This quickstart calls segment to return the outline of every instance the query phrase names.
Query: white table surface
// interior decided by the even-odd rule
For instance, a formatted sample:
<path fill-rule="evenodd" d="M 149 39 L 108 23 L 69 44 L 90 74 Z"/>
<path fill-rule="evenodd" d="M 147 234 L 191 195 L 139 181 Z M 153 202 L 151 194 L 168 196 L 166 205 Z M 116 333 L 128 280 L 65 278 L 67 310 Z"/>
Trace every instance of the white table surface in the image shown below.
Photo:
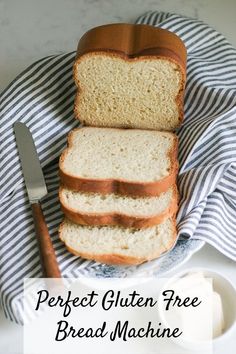
<path fill-rule="evenodd" d="M 44 56 L 75 50 L 79 38 L 89 28 L 106 23 L 134 21 L 137 16 L 150 10 L 170 11 L 198 18 L 203 20 L 225 35 L 232 44 L 236 46 L 235 30 L 236 26 L 236 0 L 230 0 L 150 0 L 39 0 L 0 0 L 0 91 L 4 89 L 20 72 L 34 61 Z M 206 245 L 203 249 L 196 254 L 184 265 L 177 270 L 193 267 L 206 267 L 220 272 L 231 280 L 236 287 L 236 264 L 221 254 L 210 246 Z M 0 309 L 0 354 L 22 354 L 23 339 L 22 328 L 6 320 Z M 229 340 L 215 348 L 214 354 L 232 354 L 236 352 L 236 331 Z"/>

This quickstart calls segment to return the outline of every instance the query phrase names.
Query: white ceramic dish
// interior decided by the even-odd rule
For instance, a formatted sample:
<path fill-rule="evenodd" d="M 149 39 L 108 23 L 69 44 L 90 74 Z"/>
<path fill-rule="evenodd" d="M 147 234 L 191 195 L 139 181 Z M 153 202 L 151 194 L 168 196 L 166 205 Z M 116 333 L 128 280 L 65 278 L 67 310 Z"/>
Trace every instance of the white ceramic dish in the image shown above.
<path fill-rule="evenodd" d="M 213 288 L 221 297 L 223 309 L 224 317 L 224 330 L 223 334 L 217 337 L 212 340 L 211 345 L 216 346 L 220 342 L 226 342 L 229 337 L 236 331 L 236 290 L 231 281 L 221 274 L 212 270 L 203 268 L 191 268 L 178 273 L 174 277 L 170 278 L 164 285 L 163 289 L 167 289 L 178 279 L 183 277 L 190 273 L 202 272 L 206 278 L 211 278 L 213 283 Z M 193 348 L 198 349 L 205 346 L 206 342 L 199 343 L 186 341 L 177 339 L 176 343 L 184 347 L 192 350 Z M 166 319 L 165 312 L 161 305 L 159 309 L 159 314 L 162 321 L 165 326 L 169 327 L 170 325 Z M 160 294 L 163 294 L 161 290 Z"/>

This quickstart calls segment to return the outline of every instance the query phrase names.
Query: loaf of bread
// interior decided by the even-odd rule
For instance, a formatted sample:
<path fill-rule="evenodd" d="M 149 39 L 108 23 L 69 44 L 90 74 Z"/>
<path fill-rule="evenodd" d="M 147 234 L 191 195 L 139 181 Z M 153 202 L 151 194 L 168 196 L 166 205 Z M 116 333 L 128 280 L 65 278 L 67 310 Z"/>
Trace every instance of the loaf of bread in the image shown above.
<path fill-rule="evenodd" d="M 65 244 L 68 250 L 72 253 L 87 259 L 91 259 L 102 263 L 122 265 L 126 265 L 139 264 L 156 258 L 173 247 L 176 239 L 176 228 L 174 219 L 169 218 L 159 225 L 145 229 L 123 228 L 115 226 L 83 226 L 75 224 L 66 219 L 61 225 L 59 231 L 60 238 Z"/>
<path fill-rule="evenodd" d="M 144 228 L 152 226 L 161 223 L 172 215 L 176 213 L 178 200 L 177 191 L 176 186 L 171 186 L 167 191 L 156 197 L 133 197 L 110 194 L 105 195 L 92 193 L 86 193 L 73 191 L 66 188 L 61 187 L 59 193 L 59 197 L 62 209 L 67 218 L 75 223 L 89 225 L 116 225 L 125 227 Z"/>
<path fill-rule="evenodd" d="M 86 126 L 72 131 L 68 138 L 68 146 L 61 156 L 59 166 L 61 183 L 59 197 L 62 209 L 66 217 L 59 230 L 60 238 L 70 252 L 81 257 L 108 264 L 127 265 L 139 264 L 157 258 L 172 248 L 175 244 L 177 235 L 175 215 L 177 211 L 178 197 L 176 182 L 178 167 L 177 155 L 178 139 L 172 132 L 179 127 L 183 118 L 183 104 L 186 75 L 186 49 L 180 38 L 166 30 L 147 25 L 113 24 L 97 27 L 87 32 L 79 41 L 74 68 L 74 77 L 77 88 L 75 103 L 75 116 Z"/>
<path fill-rule="evenodd" d="M 183 101 L 186 76 L 186 49 L 181 39 L 174 34 L 166 30 L 146 25 L 122 24 L 112 24 L 95 28 L 87 32 L 79 41 L 76 60 L 74 66 L 74 79 L 78 89 L 75 101 L 75 115 L 83 124 L 91 126 L 125 128 L 135 128 L 171 131 L 179 127 L 183 117 Z"/>
<path fill-rule="evenodd" d="M 62 153 L 59 165 L 61 181 L 63 185 L 72 190 L 105 194 L 110 193 L 131 195 L 132 196 L 157 196 L 166 191 L 175 183 L 178 165 L 177 162 L 177 137 L 173 133 L 144 130 L 85 127 L 73 130 L 69 135 L 68 142 L 68 148 Z"/>

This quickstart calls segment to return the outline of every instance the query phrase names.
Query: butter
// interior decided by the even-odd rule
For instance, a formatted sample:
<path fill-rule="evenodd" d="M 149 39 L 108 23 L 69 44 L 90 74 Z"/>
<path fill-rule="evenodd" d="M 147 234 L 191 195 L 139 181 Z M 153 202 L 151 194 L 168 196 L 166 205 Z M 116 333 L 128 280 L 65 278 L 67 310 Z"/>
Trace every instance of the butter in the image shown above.
<path fill-rule="evenodd" d="M 190 310 L 186 311 L 182 310 L 178 312 L 178 317 L 186 337 L 195 339 L 196 340 L 210 340 L 219 336 L 224 332 L 224 316 L 221 296 L 214 290 L 214 282 L 213 278 L 212 281 L 205 276 L 203 272 L 193 272 L 195 273 L 190 273 L 176 280 L 172 285 L 173 289 L 178 293 L 185 297 L 188 296 L 192 297 L 197 295 L 200 299 L 204 299 L 204 302 L 208 302 L 207 307 L 211 306 L 210 312 L 208 309 L 208 314 L 212 313 L 212 318 L 205 318 L 206 321 L 200 325 L 202 318 L 202 314 L 198 314 L 194 308 L 192 312 Z"/>
<path fill-rule="evenodd" d="M 214 290 L 213 295 L 213 338 L 215 338 L 223 334 L 224 328 L 224 316 L 222 302 L 221 296 L 216 292 Z"/>

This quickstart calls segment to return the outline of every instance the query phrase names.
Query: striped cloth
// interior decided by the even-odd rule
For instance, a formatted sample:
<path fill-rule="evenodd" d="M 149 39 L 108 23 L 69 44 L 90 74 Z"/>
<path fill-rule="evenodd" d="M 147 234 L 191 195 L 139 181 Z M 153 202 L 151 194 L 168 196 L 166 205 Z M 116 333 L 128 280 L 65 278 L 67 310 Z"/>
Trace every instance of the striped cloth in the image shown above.
<path fill-rule="evenodd" d="M 179 185 L 181 195 L 180 208 L 178 216 L 180 235 L 187 238 L 200 239 L 207 242 L 232 259 L 236 260 L 236 92 L 236 51 L 223 36 L 199 20 L 192 19 L 169 13 L 150 12 L 139 18 L 136 23 L 145 23 L 164 28 L 174 32 L 182 38 L 188 50 L 187 82 L 185 102 L 185 118 L 184 123 L 178 133 L 180 138 L 179 155 L 180 166 Z M 1 302 L 7 318 L 20 322 L 23 277 L 40 277 L 41 273 L 32 217 L 20 166 L 12 126 L 15 121 L 25 122 L 32 132 L 41 163 L 43 167 L 49 194 L 43 201 L 43 208 L 62 273 L 64 277 L 77 277 L 78 271 L 93 263 L 73 256 L 66 251 L 64 246 L 58 239 L 57 229 L 62 217 L 59 206 L 57 194 L 58 188 L 58 158 L 65 146 L 67 133 L 78 124 L 73 116 L 73 104 L 75 89 L 72 77 L 72 68 L 75 52 L 61 55 L 46 57 L 33 64 L 17 77 L 1 95 L 0 110 L 1 116 L 0 130 L 2 139 L 1 150 L 1 204 L 0 272 Z"/>

